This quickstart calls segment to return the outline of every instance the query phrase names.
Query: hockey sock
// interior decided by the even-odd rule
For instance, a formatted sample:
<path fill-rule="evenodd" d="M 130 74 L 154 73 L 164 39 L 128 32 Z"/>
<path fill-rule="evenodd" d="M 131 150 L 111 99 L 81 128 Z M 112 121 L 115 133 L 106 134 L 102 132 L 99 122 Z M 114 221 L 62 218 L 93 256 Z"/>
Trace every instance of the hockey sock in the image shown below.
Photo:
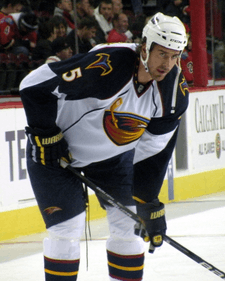
<path fill-rule="evenodd" d="M 45 280 L 48 281 L 76 281 L 77 279 L 79 264 L 79 259 L 75 260 L 63 260 L 51 259 L 47 257 L 44 257 L 45 276 Z"/>
<path fill-rule="evenodd" d="M 113 207 L 107 207 L 107 215 L 109 224 L 110 232 L 110 236 L 107 240 L 107 246 L 106 244 L 107 252 L 109 275 L 111 281 L 115 280 L 128 281 L 141 281 L 143 276 L 144 260 L 145 245 L 142 238 L 139 237 L 134 234 L 134 226 L 135 222 L 130 218 L 129 218 L 119 210 Z M 128 206 L 128 208 L 135 212 L 136 208 L 133 206 Z"/>
<path fill-rule="evenodd" d="M 137 281 L 142 281 L 144 262 L 144 252 L 143 254 L 135 255 L 122 255 L 116 254 L 110 251 L 107 251 L 108 263 L 109 271 L 109 275 L 112 279 L 110 280 L 117 280 L 130 281 L 128 280 Z"/>
<path fill-rule="evenodd" d="M 85 211 L 77 216 L 74 217 L 68 220 L 48 228 L 49 236 L 45 238 L 43 242 L 44 248 L 44 257 L 45 275 L 46 281 L 77 281 L 80 257 L 80 238 L 82 234 L 84 228 L 85 220 Z"/>

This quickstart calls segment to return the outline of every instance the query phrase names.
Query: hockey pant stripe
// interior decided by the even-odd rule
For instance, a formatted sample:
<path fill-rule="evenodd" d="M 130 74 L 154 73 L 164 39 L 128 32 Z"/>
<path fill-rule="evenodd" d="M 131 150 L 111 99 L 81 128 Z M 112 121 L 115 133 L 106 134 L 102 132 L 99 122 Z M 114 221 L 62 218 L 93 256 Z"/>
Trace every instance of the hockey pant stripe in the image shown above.
<path fill-rule="evenodd" d="M 108 263 L 109 271 L 109 275 L 113 278 L 126 281 L 129 280 L 133 280 L 137 281 L 142 280 L 144 264 L 144 252 L 143 254 L 135 255 L 121 255 L 113 253 L 114 252 L 107 251 Z"/>
<path fill-rule="evenodd" d="M 78 272 L 79 264 L 79 259 L 75 260 L 56 260 L 45 257 L 44 256 L 45 270 L 46 280 L 51 281 L 58 281 L 65 280 L 64 277 L 68 277 L 66 280 L 76 281 Z"/>

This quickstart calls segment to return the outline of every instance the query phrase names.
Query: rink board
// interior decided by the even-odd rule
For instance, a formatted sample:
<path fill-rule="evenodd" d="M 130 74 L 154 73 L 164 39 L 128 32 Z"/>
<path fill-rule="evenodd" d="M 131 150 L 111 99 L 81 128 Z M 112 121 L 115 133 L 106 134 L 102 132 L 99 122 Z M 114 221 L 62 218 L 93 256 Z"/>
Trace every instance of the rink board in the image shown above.
<path fill-rule="evenodd" d="M 167 203 L 179 201 L 217 192 L 223 191 L 225 190 L 222 178 L 224 179 L 225 169 L 221 169 L 204 173 L 174 179 L 174 187 L 175 199 L 171 201 L 168 198 L 168 182 L 169 181 L 165 180 L 161 191 L 160 198 L 161 202 Z M 21 236 L 45 231 L 45 225 L 42 218 L 38 208 L 35 204 L 35 206 L 17 209 L 0 213 L 0 222 L 1 228 L 0 237 L 0 241 L 11 239 Z M 90 218 L 91 220 L 100 218 L 105 216 L 106 212 L 101 208 L 97 199 L 95 195 L 89 195 L 90 205 Z"/>

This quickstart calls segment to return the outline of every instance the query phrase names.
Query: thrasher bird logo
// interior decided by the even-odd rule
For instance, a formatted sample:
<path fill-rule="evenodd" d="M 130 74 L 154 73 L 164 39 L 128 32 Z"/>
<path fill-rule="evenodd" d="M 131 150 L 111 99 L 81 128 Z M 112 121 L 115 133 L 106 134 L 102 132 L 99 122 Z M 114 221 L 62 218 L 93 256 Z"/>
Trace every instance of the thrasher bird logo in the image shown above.
<path fill-rule="evenodd" d="M 149 120 L 140 116 L 129 113 L 123 112 L 119 112 L 113 111 L 122 104 L 122 99 L 120 98 L 116 100 L 110 108 L 110 110 L 106 110 L 104 116 L 103 120 L 104 128 L 105 132 L 112 142 L 119 146 L 125 145 L 130 143 L 139 139 L 144 132 L 146 127 L 147 127 Z"/>
<path fill-rule="evenodd" d="M 48 214 L 46 215 L 51 215 L 55 212 L 57 211 L 61 211 L 62 209 L 58 207 L 54 206 L 47 208 L 43 211 L 46 213 Z"/>
<path fill-rule="evenodd" d="M 111 65 L 111 61 L 109 60 L 110 56 L 110 55 L 104 53 L 100 53 L 100 54 L 95 55 L 100 57 L 99 58 L 99 59 L 93 62 L 93 63 L 86 67 L 86 69 L 99 68 L 100 68 L 104 71 L 101 74 L 101 76 L 104 76 L 109 74 L 113 69 Z"/>
<path fill-rule="evenodd" d="M 187 91 L 188 94 L 188 86 L 186 81 L 184 77 L 183 76 L 181 83 L 179 83 L 180 88 L 184 96 L 186 95 L 185 91 Z"/>

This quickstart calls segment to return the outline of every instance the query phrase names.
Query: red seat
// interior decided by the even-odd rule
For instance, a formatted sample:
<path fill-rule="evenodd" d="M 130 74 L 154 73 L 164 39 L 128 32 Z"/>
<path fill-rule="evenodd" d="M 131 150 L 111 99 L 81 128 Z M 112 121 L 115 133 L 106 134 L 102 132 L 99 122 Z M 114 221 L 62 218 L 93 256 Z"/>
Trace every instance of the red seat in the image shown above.
<path fill-rule="evenodd" d="M 17 66 L 21 68 L 27 67 L 25 68 L 27 68 L 29 64 L 30 60 L 28 56 L 22 53 L 21 53 L 17 55 Z"/>
<path fill-rule="evenodd" d="M 16 55 L 12 53 L 8 53 L 8 63 L 7 64 L 8 68 L 12 68 L 16 67 L 17 63 L 17 56 Z"/>
<path fill-rule="evenodd" d="M 4 68 L 5 68 L 8 62 L 8 58 L 7 54 L 4 53 L 0 53 L 0 66 Z"/>

